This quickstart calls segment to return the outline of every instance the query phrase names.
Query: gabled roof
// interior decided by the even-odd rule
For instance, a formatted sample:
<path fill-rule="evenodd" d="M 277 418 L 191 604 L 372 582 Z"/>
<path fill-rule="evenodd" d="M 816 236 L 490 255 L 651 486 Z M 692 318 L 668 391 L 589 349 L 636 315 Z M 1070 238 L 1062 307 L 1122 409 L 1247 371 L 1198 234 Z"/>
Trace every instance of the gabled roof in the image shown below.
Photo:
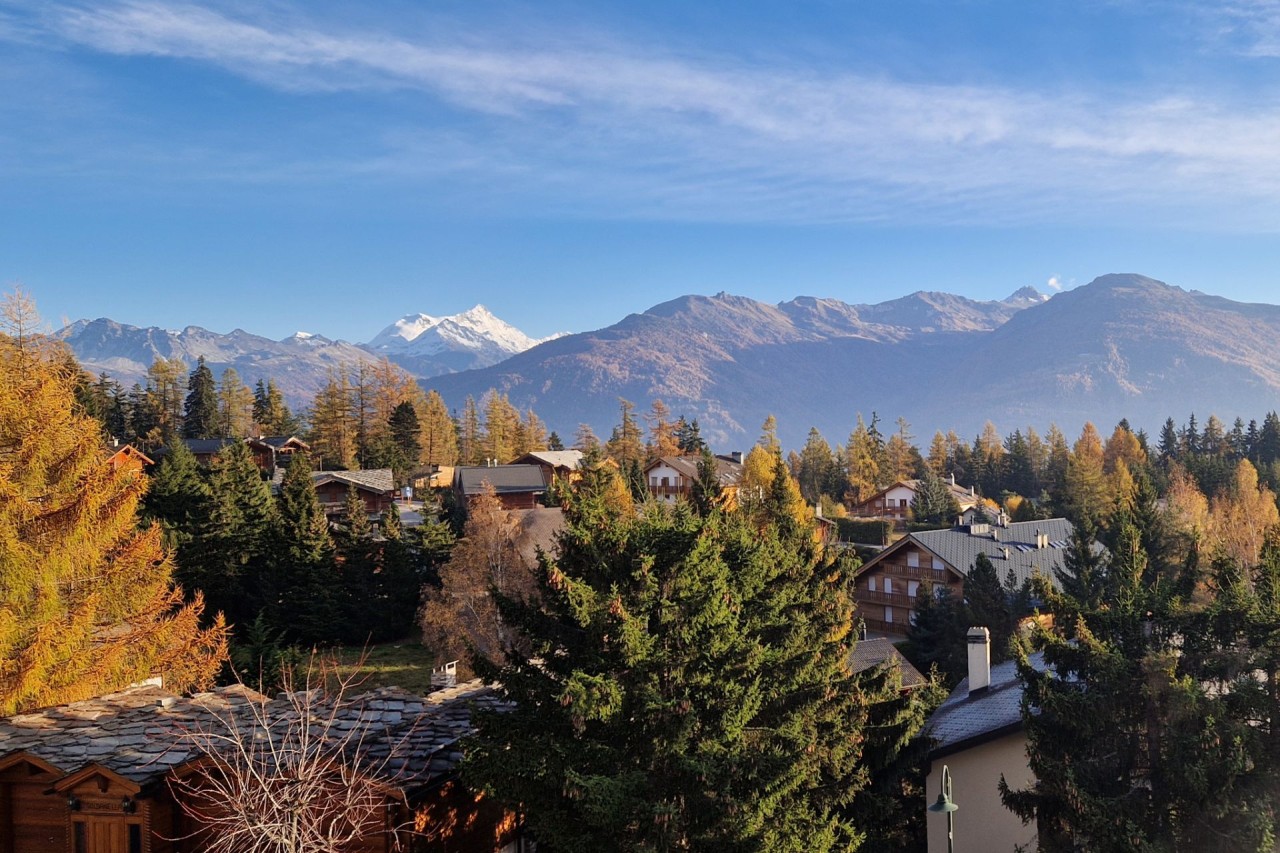
<path fill-rule="evenodd" d="M 671 468 L 690 481 L 696 480 L 701 457 L 697 455 L 659 457 L 643 468 L 646 475 L 655 468 L 661 465 Z M 743 465 L 731 456 L 714 455 L 717 476 L 721 486 L 736 485 L 740 481 Z"/>
<path fill-rule="evenodd" d="M 532 451 L 514 460 L 512 464 L 542 464 L 558 469 L 566 469 L 573 470 L 577 468 L 583 457 L 582 451 L 576 450 L 570 450 L 548 451 Z"/>
<path fill-rule="evenodd" d="M 354 485 L 359 489 L 386 494 L 394 492 L 395 488 L 394 473 L 392 469 L 362 469 L 342 471 L 320 471 L 312 472 L 312 477 L 316 486 L 331 482 L 335 482 Z"/>
<path fill-rule="evenodd" d="M 974 490 L 965 488 L 956 484 L 949 479 L 944 479 L 943 482 L 951 495 L 964 510 L 980 503 L 989 506 L 998 510 L 998 505 L 989 500 L 977 495 Z M 859 507 L 882 497 L 892 490 L 901 487 L 909 489 L 913 494 L 918 493 L 921 483 L 920 479 L 904 479 L 895 482 L 858 503 Z"/>
<path fill-rule="evenodd" d="M 979 553 L 984 553 L 991 559 L 1002 582 L 1011 567 L 1018 584 L 1029 578 L 1037 571 L 1055 580 L 1054 568 L 1061 567 L 1073 533 L 1072 525 L 1065 518 L 1011 523 L 1005 526 L 980 524 L 966 525 L 940 530 L 912 532 L 877 555 L 858 570 L 862 574 L 913 543 L 936 556 L 960 576 L 967 576 Z M 1048 547 L 1037 548 L 1037 532 L 1048 537 Z"/>
<path fill-rule="evenodd" d="M 850 667 L 855 674 L 878 666 L 896 666 L 901 670 L 902 687 L 915 687 L 925 684 L 927 680 L 902 654 L 889 639 L 883 638 L 863 639 L 858 641 L 849 659 Z"/>
<path fill-rule="evenodd" d="M 497 494 L 543 493 L 547 490 L 541 465 L 520 465 L 478 466 L 460 466 L 455 469 L 455 485 L 467 496 L 483 494 L 486 481 Z"/>
<path fill-rule="evenodd" d="M 122 457 L 135 459 L 145 466 L 153 465 L 156 463 L 152 459 L 132 444 L 126 443 L 107 447 L 108 455 L 108 461 L 117 457 Z"/>
<path fill-rule="evenodd" d="M 1022 725 L 1021 711 L 1022 685 L 1017 676 L 1016 662 L 1012 660 L 990 667 L 991 680 L 987 689 L 971 696 L 969 692 L 969 677 L 964 678 L 931 716 L 926 726 L 926 734 L 935 742 L 929 756 L 936 759 L 999 736 L 1019 730 Z M 1030 663 L 1037 671 L 1044 671 L 1045 666 L 1042 653 L 1038 652 L 1030 656 Z"/>
<path fill-rule="evenodd" d="M 294 445 L 304 450 L 310 450 L 310 445 L 296 436 L 260 436 L 247 439 L 249 443 L 266 446 L 278 450 L 290 445 Z"/>
<path fill-rule="evenodd" d="M 0 719 L 0 766 L 10 759 L 25 760 L 66 775 L 55 784 L 62 787 L 96 774 L 120 780 L 128 788 L 142 788 L 175 769 L 202 757 L 189 733 L 228 719 L 271 736 L 257 721 L 271 719 L 274 732 L 278 722 L 297 717 L 297 706 L 286 693 L 271 699 L 238 685 L 182 698 L 157 687 L 138 687 L 80 702 Z M 497 706 L 500 700 L 478 680 L 421 696 L 396 688 L 382 688 L 342 700 L 333 715 L 339 724 L 330 731 L 337 740 L 355 727 L 364 727 L 359 739 L 342 741 L 347 745 L 359 743 L 353 761 L 376 772 L 386 783 L 401 790 L 417 789 L 453 771 L 461 757 L 457 742 L 472 731 L 471 712 L 473 705 Z M 321 694 L 315 694 L 323 718 L 334 705 Z"/>
<path fill-rule="evenodd" d="M 220 438 L 202 439 L 187 438 L 181 439 L 193 455 L 211 455 L 216 454 L 231 445 L 238 443 L 238 439 L 224 437 Z"/>

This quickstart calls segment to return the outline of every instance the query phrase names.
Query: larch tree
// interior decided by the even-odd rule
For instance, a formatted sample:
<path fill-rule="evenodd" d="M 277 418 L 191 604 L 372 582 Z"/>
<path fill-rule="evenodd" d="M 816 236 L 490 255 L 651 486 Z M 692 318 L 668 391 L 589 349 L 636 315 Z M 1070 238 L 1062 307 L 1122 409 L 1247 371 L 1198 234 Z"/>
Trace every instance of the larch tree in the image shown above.
<path fill-rule="evenodd" d="M 625 471 L 631 466 L 638 466 L 644 462 L 645 452 L 641 429 L 634 415 L 634 403 L 619 397 L 620 423 L 613 429 L 610 439 L 605 445 L 607 454 Z"/>
<path fill-rule="evenodd" d="M 670 408 L 660 399 L 654 399 L 651 405 L 650 411 L 644 416 L 649 429 L 649 438 L 646 449 L 650 459 L 680 455 L 681 451 L 677 433 L 677 422 L 672 420 Z"/>
<path fill-rule="evenodd" d="M 419 458 L 421 462 L 432 465 L 453 465 L 458 459 L 458 440 L 457 427 L 450 415 L 443 399 L 435 389 L 427 392 L 425 405 L 418 413 L 421 427 L 420 434 L 420 441 L 422 448 Z"/>
<path fill-rule="evenodd" d="M 534 595 L 534 575 L 515 545 L 520 523 L 516 514 L 504 508 L 490 486 L 470 504 L 462 538 L 454 546 L 450 560 L 439 569 L 440 588 L 426 588 L 422 613 L 423 642 L 435 652 L 439 662 L 468 658 L 468 652 L 495 664 L 505 663 L 505 650 L 509 643 L 508 632 L 499 613 L 494 592 L 521 599 Z"/>
<path fill-rule="evenodd" d="M 0 714 L 83 699 L 159 674 L 173 690 L 209 685 L 226 655 L 226 630 L 220 620 L 206 630 L 200 627 L 203 605 L 199 597 L 184 606 L 182 591 L 171 582 L 173 564 L 163 550 L 159 526 L 139 530 L 136 509 L 148 482 L 137 470 L 107 465 L 97 422 L 75 411 L 72 373 L 56 347 L 32 331 L 37 322 L 30 301 L 18 295 L 6 304 L 7 327 L 0 335 Z"/>
<path fill-rule="evenodd" d="M 146 434 L 139 433 L 139 437 L 153 447 L 163 446 L 178 437 L 182 430 L 185 397 L 183 391 L 187 374 L 186 364 L 180 359 L 157 358 L 148 369 L 146 394 L 148 410 L 154 422 Z"/>
<path fill-rule="evenodd" d="M 310 440 L 312 451 L 317 457 L 322 468 L 348 469 L 355 466 L 358 444 L 351 383 L 346 370 L 331 371 L 325 386 L 317 393 L 312 407 Z"/>
<path fill-rule="evenodd" d="M 235 368 L 226 368 L 220 377 L 217 388 L 218 408 L 218 417 L 216 431 L 218 435 L 236 438 L 244 438 L 253 434 L 254 418 L 253 411 L 254 399 L 253 392 L 243 382 Z"/>

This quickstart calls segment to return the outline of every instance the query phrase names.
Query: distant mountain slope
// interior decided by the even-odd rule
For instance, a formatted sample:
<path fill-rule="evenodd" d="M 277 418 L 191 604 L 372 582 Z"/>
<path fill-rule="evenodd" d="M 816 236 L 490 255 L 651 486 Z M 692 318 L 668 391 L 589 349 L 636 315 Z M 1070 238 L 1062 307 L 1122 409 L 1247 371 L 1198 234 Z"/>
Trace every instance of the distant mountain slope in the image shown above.
<path fill-rule="evenodd" d="M 193 325 L 179 331 L 131 326 L 107 319 L 76 321 L 59 332 L 85 368 L 94 373 L 106 372 L 126 386 L 145 381 L 146 370 L 157 357 L 179 358 L 192 365 L 202 355 L 216 373 L 233 366 L 250 385 L 260 378 L 274 378 L 293 405 L 306 404 L 327 380 L 329 369 L 385 357 L 424 379 L 450 372 L 488 366 L 539 343 L 479 305 L 462 314 L 438 318 L 423 314 L 411 315 L 386 328 L 368 344 L 353 344 L 302 331 L 279 342 L 238 329 L 223 335 Z"/>
<path fill-rule="evenodd" d="M 776 306 L 730 295 L 684 297 L 629 316 L 614 326 L 544 344 L 487 369 L 439 377 L 432 382 L 454 406 L 492 386 L 507 392 L 518 407 L 532 406 L 565 436 L 580 422 L 592 424 L 603 436 L 618 419 L 618 396 L 634 401 L 641 410 L 660 396 L 675 412 L 695 417 L 720 446 L 749 445 L 768 413 L 777 415 L 785 444 L 798 447 L 810 426 L 816 426 L 833 442 L 845 440 L 859 410 L 867 417 L 874 409 L 889 423 L 901 414 L 909 420 L 921 444 L 938 428 L 976 434 L 988 418 L 1005 431 L 1030 424 L 1042 429 L 1054 420 L 1072 434 L 1088 419 L 1107 429 L 1122 417 L 1153 430 L 1169 415 L 1215 412 L 1225 418 L 1257 416 L 1280 405 L 1280 306 L 1242 304 L 1173 287 L 1139 275 L 1109 275 L 1051 299 L 1024 290 L 1001 302 L 975 302 L 946 294 L 920 293 L 874 307 L 804 297 Z"/>

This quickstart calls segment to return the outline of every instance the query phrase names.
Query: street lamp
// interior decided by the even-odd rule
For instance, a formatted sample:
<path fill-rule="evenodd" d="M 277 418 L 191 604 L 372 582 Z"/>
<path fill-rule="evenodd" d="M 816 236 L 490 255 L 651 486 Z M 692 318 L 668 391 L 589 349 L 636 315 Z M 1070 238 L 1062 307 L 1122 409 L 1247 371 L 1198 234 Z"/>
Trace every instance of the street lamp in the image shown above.
<path fill-rule="evenodd" d="M 948 765 L 943 765 L 940 787 L 941 789 L 936 802 L 928 807 L 929 811 L 937 813 L 945 813 L 947 817 L 947 829 L 948 853 L 954 853 L 954 840 L 953 836 L 954 822 L 954 814 L 959 808 L 952 799 L 952 785 Z"/>

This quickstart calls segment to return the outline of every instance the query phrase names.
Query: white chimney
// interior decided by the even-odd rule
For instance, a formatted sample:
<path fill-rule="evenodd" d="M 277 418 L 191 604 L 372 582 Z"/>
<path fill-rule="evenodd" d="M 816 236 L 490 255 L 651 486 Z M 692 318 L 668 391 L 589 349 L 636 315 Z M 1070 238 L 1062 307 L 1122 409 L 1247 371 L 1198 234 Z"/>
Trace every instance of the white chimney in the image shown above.
<path fill-rule="evenodd" d="M 970 627 L 967 634 L 969 692 L 971 696 L 987 689 L 990 684 L 990 631 L 985 627 Z"/>
<path fill-rule="evenodd" d="M 956 485 L 954 473 L 953 471 L 949 476 L 950 482 L 950 484 L 953 488 Z"/>

